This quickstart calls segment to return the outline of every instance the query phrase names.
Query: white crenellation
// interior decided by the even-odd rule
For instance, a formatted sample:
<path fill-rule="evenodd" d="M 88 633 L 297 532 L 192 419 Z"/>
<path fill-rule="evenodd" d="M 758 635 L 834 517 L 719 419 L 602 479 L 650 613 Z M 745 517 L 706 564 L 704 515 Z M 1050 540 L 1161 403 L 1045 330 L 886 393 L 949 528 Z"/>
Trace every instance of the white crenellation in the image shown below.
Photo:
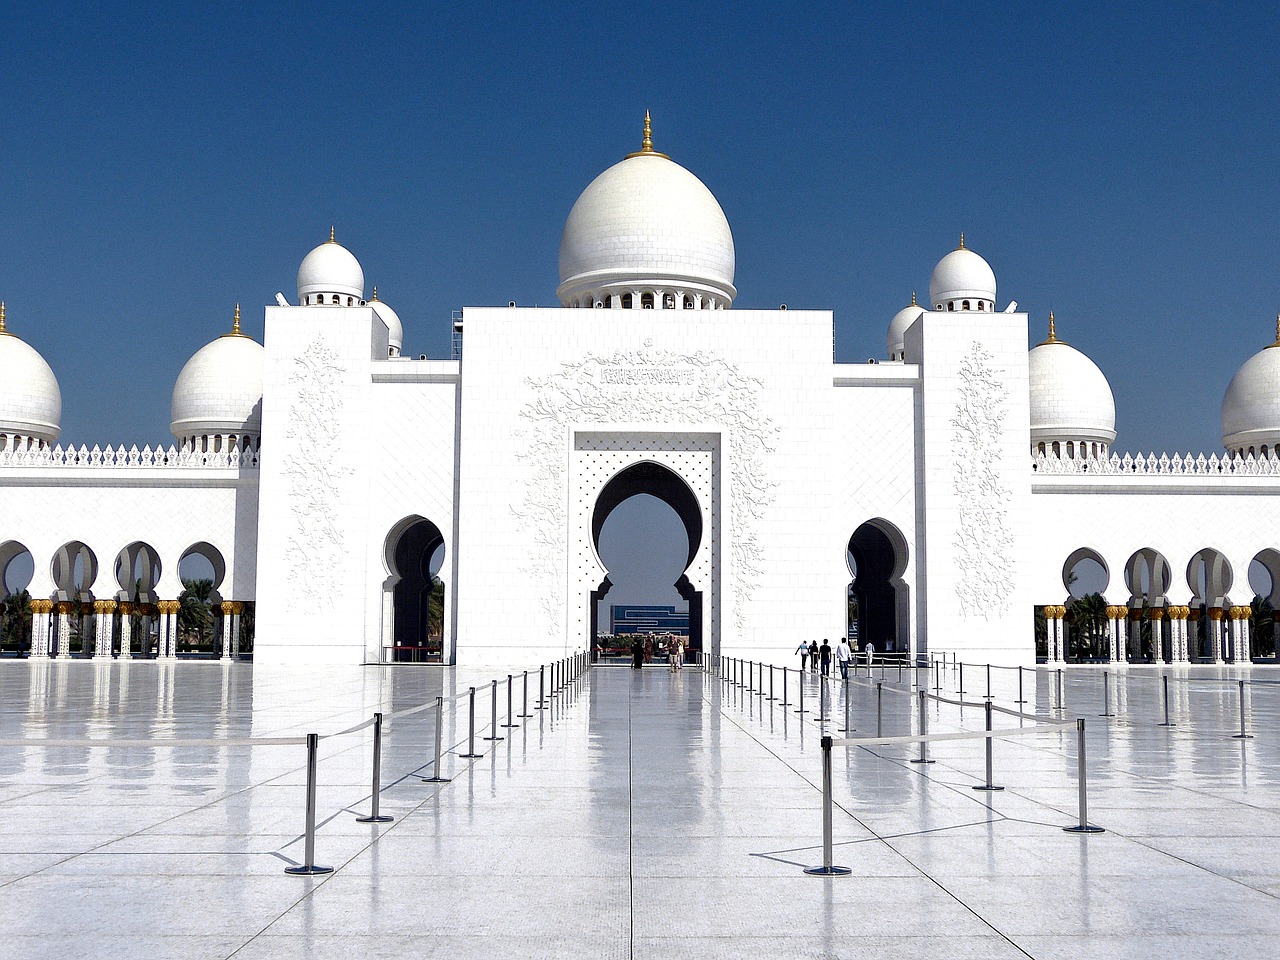
<path fill-rule="evenodd" d="M 96 445 L 92 447 L 59 446 L 12 450 L 0 450 L 0 467 L 54 467 L 161 468 L 192 469 L 200 468 L 255 469 L 260 466 L 260 453 L 255 450 L 237 450 L 210 452 L 173 447 L 125 446 L 102 448 Z"/>
<path fill-rule="evenodd" d="M 1032 469 L 1035 473 L 1051 475 L 1067 475 L 1090 474 L 1156 476 L 1161 475 L 1204 476 L 1280 476 L 1280 457 L 1273 456 L 1203 455 L 1156 454 L 1150 453 L 1146 455 L 1114 454 L 1108 457 L 1069 459 L 1046 455 L 1037 455 L 1032 458 Z"/>

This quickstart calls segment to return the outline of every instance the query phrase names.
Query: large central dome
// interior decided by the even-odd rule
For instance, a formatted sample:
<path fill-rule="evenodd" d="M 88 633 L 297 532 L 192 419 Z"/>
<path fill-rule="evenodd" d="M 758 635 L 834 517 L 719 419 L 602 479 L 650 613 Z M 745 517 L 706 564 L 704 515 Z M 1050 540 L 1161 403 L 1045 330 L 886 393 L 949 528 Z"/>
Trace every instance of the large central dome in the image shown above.
<path fill-rule="evenodd" d="M 566 220 L 559 251 L 560 285 L 556 293 L 565 307 L 582 306 L 726 309 L 734 298 L 735 253 L 730 227 L 715 197 L 697 177 L 652 148 L 647 114 L 644 147 L 600 174 L 579 197 Z"/>

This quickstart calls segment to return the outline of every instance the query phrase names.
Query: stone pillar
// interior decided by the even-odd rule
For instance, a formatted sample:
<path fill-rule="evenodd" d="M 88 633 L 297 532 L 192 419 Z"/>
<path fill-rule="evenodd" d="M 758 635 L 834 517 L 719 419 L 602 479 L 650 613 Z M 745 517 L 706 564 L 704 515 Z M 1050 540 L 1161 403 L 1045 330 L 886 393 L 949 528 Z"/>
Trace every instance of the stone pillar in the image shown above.
<path fill-rule="evenodd" d="M 1186 663 L 1188 654 L 1187 621 L 1190 610 L 1188 606 L 1173 605 L 1166 609 L 1170 622 L 1170 663 Z"/>
<path fill-rule="evenodd" d="M 96 634 L 95 657 L 110 659 L 112 654 L 113 615 L 117 605 L 115 600 L 100 600 L 93 603 L 96 619 Z"/>
<path fill-rule="evenodd" d="M 78 610 L 78 604 L 70 601 L 60 601 L 55 604 L 57 631 L 56 641 L 57 649 L 55 655 L 57 659 L 70 659 L 70 619 L 73 612 Z"/>
<path fill-rule="evenodd" d="M 233 659 L 238 658 L 240 651 L 240 641 L 241 617 L 244 607 L 244 603 L 239 601 L 233 601 L 233 621 L 231 635 L 231 655 Z"/>
<path fill-rule="evenodd" d="M 1189 606 L 1187 632 L 1188 662 L 1198 660 L 1201 654 L 1201 635 L 1203 628 L 1201 621 L 1201 609 L 1197 606 Z M 1193 646 L 1192 637 L 1193 632 L 1196 636 Z"/>
<path fill-rule="evenodd" d="M 1239 605 L 1232 608 L 1233 632 L 1232 658 L 1236 664 L 1248 664 L 1252 663 L 1251 648 L 1251 625 L 1252 609 L 1248 606 Z"/>
<path fill-rule="evenodd" d="M 1110 662 L 1117 663 L 1120 659 L 1122 627 L 1127 611 L 1125 607 L 1116 605 L 1108 605 L 1106 612 L 1108 620 L 1109 651 L 1107 656 Z"/>
<path fill-rule="evenodd" d="M 1212 663 L 1219 664 L 1224 662 L 1223 621 L 1225 611 L 1222 607 L 1212 607 L 1207 610 L 1210 619 L 1209 630 L 1209 635 L 1211 652 L 1210 657 Z"/>
<path fill-rule="evenodd" d="M 1047 655 L 1047 661 L 1052 664 L 1064 662 L 1065 644 L 1065 637 L 1062 618 L 1065 614 L 1065 607 L 1061 605 L 1049 605 L 1044 608 L 1046 620 L 1048 644 Z"/>
<path fill-rule="evenodd" d="M 157 602 L 156 606 L 160 619 L 160 630 L 157 657 L 164 659 L 176 659 L 177 625 L 177 612 L 180 608 L 180 602 L 175 600 Z"/>
<path fill-rule="evenodd" d="M 50 615 L 54 605 L 52 601 L 41 599 L 33 599 L 30 603 L 33 619 L 30 658 L 35 659 L 47 659 L 50 654 L 51 626 Z"/>
<path fill-rule="evenodd" d="M 86 657 L 91 657 L 94 648 L 90 641 L 96 641 L 96 631 L 94 637 L 90 637 L 90 632 L 96 628 L 95 609 L 93 602 L 86 601 L 79 605 L 79 630 L 81 646 L 80 655 Z"/>
<path fill-rule="evenodd" d="M 1141 625 L 1142 613 L 1141 608 L 1130 608 L 1128 614 L 1129 623 L 1126 641 L 1125 658 L 1127 663 L 1133 659 L 1135 650 L 1139 661 L 1141 657 Z"/>
<path fill-rule="evenodd" d="M 1149 610 L 1151 617 L 1151 635 L 1152 663 L 1164 663 L 1163 648 L 1163 641 L 1165 613 L 1165 609 L 1160 607 L 1153 607 Z"/>
<path fill-rule="evenodd" d="M 118 602 L 117 607 L 121 628 L 121 636 L 119 657 L 123 660 L 128 660 L 132 658 L 131 646 L 132 642 L 132 615 L 135 609 L 134 604 L 127 602 Z"/>
<path fill-rule="evenodd" d="M 228 661 L 232 658 L 231 649 L 232 619 L 235 604 L 230 601 L 224 601 L 219 605 L 222 617 L 222 627 L 221 660 Z"/>

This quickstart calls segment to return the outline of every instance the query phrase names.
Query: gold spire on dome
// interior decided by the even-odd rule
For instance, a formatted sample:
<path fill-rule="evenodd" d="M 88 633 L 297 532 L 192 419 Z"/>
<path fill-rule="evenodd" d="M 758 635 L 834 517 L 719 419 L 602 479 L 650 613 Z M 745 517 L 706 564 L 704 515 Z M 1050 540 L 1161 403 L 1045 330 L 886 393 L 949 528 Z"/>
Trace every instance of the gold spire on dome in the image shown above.
<path fill-rule="evenodd" d="M 7 333 L 5 318 L 5 305 L 3 301 L 0 301 L 0 335 L 8 334 Z"/>
<path fill-rule="evenodd" d="M 1043 345 L 1059 343 L 1066 343 L 1056 338 L 1055 321 L 1054 311 L 1050 310 L 1049 321 L 1048 336 L 1046 340 L 1041 342 L 1039 345 Z"/>
<path fill-rule="evenodd" d="M 664 158 L 668 158 L 666 154 L 658 152 L 653 149 L 652 141 L 650 112 L 646 108 L 643 130 L 642 146 L 640 150 L 627 154 L 626 159 L 641 156 L 652 156 Z"/>
<path fill-rule="evenodd" d="M 372 302 L 378 301 L 378 294 L 376 285 L 375 285 L 372 292 L 371 301 Z"/>
<path fill-rule="evenodd" d="M 1276 340 L 1273 344 L 1268 345 L 1267 349 L 1276 348 L 1280 348 L 1280 313 L 1277 316 L 1277 331 Z M 0 302 L 0 333 L 2 333 L 4 329 L 3 320 L 3 304 Z"/>
<path fill-rule="evenodd" d="M 959 245 L 957 249 L 962 250 L 966 249 L 965 244 L 965 239 L 963 231 L 960 234 Z"/>
<path fill-rule="evenodd" d="M 335 234 L 335 229 L 333 225 L 331 225 L 330 236 L 328 240 L 329 243 L 336 243 Z"/>
<path fill-rule="evenodd" d="M 913 289 L 911 297 L 911 306 L 918 306 L 916 297 L 916 293 Z"/>
<path fill-rule="evenodd" d="M 240 305 L 238 302 L 235 308 L 231 332 L 223 335 L 225 337 L 243 337 L 247 336 L 241 331 L 241 314 Z"/>

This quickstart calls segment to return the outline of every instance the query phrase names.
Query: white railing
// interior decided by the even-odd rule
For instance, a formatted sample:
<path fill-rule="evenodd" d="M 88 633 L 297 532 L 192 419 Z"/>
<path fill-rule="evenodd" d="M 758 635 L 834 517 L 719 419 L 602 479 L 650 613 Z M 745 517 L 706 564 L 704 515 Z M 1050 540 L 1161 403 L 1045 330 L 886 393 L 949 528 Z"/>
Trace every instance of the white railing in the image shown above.
<path fill-rule="evenodd" d="M 1086 475 L 1183 476 L 1280 476 L 1280 458 L 1269 456 L 1263 457 L 1222 455 L 1164 454 L 1158 455 L 1151 453 L 1146 455 L 1114 454 L 1109 457 L 1070 459 L 1036 454 L 1032 460 L 1032 471 L 1042 475 Z"/>
<path fill-rule="evenodd" d="M 100 467 L 104 468 L 245 469 L 257 469 L 260 462 L 260 452 L 249 450 L 210 452 L 193 450 L 183 451 L 175 447 L 125 447 L 89 448 L 83 445 L 78 448 L 61 446 L 0 451 L 0 467 Z"/>

